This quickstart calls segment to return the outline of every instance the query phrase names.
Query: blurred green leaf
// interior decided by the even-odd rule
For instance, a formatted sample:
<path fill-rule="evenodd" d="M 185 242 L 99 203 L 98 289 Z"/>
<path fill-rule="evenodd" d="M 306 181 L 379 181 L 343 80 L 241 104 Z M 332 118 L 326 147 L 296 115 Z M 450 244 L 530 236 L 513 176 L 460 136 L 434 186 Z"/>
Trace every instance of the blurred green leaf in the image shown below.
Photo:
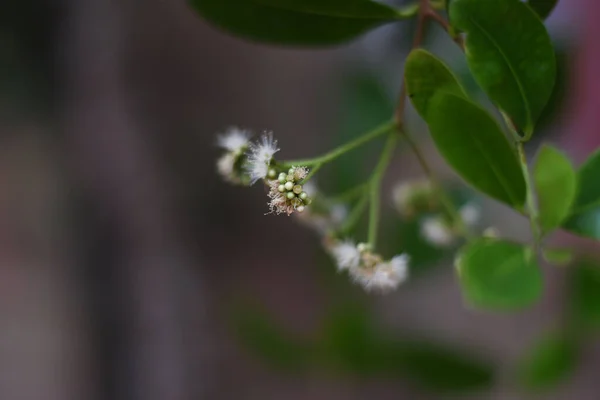
<path fill-rule="evenodd" d="M 350 40 L 381 24 L 409 17 L 416 11 L 413 6 L 400 10 L 369 0 L 188 0 L 191 6 L 206 19 L 217 26 L 235 35 L 250 39 L 274 44 L 312 46 L 332 45 Z"/>
<path fill-rule="evenodd" d="M 541 19 L 546 19 L 552 12 L 559 0 L 528 0 L 527 4 L 532 8 Z"/>
<path fill-rule="evenodd" d="M 253 306 L 251 301 L 237 307 L 232 315 L 233 330 L 238 334 L 238 339 L 243 346 L 255 354 L 272 367 L 280 369 L 292 371 L 306 368 L 313 354 L 313 347 L 311 343 L 295 338 L 291 332 L 285 332 L 266 311 L 257 306 Z"/>
<path fill-rule="evenodd" d="M 335 307 L 326 320 L 324 328 L 323 341 L 320 346 L 320 351 L 323 357 L 327 358 L 337 370 L 362 375 L 378 373 L 380 365 L 380 355 L 378 351 L 378 340 L 372 328 L 372 320 L 369 316 L 368 311 L 363 307 L 347 303 L 344 305 Z"/>
<path fill-rule="evenodd" d="M 461 97 L 468 98 L 463 89 L 449 68 L 440 60 L 432 54 L 422 49 L 416 49 L 411 52 L 406 60 L 404 73 L 408 97 L 410 98 L 413 105 L 422 118 L 426 118 L 428 104 L 433 95 L 440 91 L 454 94 Z"/>
<path fill-rule="evenodd" d="M 461 350 L 448 347 L 436 343 L 421 341 L 406 341 L 393 344 L 389 344 L 389 351 L 388 356 L 390 361 L 395 360 L 403 373 L 411 380 L 428 391 L 441 392 L 468 392 L 485 388 L 492 385 L 494 377 L 494 368 L 489 362 L 483 361 L 472 354 L 472 351 L 465 349 Z"/>
<path fill-rule="evenodd" d="M 573 339 L 562 333 L 553 333 L 542 338 L 536 343 L 532 347 L 521 362 L 518 371 L 520 384 L 524 387 L 530 390 L 546 390 L 554 387 L 569 377 L 573 374 L 578 363 L 579 357 L 579 346 Z"/>
<path fill-rule="evenodd" d="M 487 112 L 468 100 L 455 95 L 440 92 L 431 99 L 426 120 L 429 126 L 432 137 L 438 149 L 447 162 L 469 183 L 482 192 L 498 200 L 520 209 L 525 202 L 526 188 L 522 170 L 516 155 L 505 136 L 498 125 Z"/>
<path fill-rule="evenodd" d="M 573 251 L 569 249 L 557 248 L 547 248 L 542 251 L 543 258 L 549 263 L 557 265 L 566 265 L 570 263 L 573 259 Z"/>
<path fill-rule="evenodd" d="M 531 305 L 541 297 L 543 284 L 540 268 L 536 263 L 535 256 L 532 249 L 519 244 L 493 239 L 480 239 L 467 244 L 460 252 L 461 256 L 458 265 L 458 273 L 464 296 L 467 301 L 476 307 L 500 310 L 511 310 L 523 308 Z"/>
<path fill-rule="evenodd" d="M 600 269 L 597 264 L 591 261 L 584 261 L 575 266 L 571 275 L 570 284 L 571 316 L 577 326 L 586 329 L 592 329 L 596 330 L 600 328 Z"/>
<path fill-rule="evenodd" d="M 470 68 L 478 83 L 493 101 L 508 114 L 519 129 L 525 132 L 526 138 L 531 135 L 537 120 L 551 95 L 555 80 L 556 70 L 556 62 L 553 48 L 545 27 L 533 10 L 519 0 L 453 0 L 448 7 L 452 25 L 467 33 L 465 44 L 467 60 Z"/>
<path fill-rule="evenodd" d="M 539 221 L 542 231 L 546 233 L 561 225 L 561 224 L 568 215 L 572 204 L 575 199 L 577 189 L 576 184 L 577 177 L 574 169 L 568 158 L 557 149 L 548 145 L 543 145 L 538 152 L 536 163 L 533 170 L 533 176 L 538 200 L 539 214 Z"/>
<path fill-rule="evenodd" d="M 577 181 L 578 193 L 570 214 L 568 219 L 563 225 L 564 228 L 578 234 L 593 238 L 600 239 L 600 184 L 597 177 L 600 176 L 600 149 L 590 156 L 586 162 L 581 166 L 577 174 Z"/>

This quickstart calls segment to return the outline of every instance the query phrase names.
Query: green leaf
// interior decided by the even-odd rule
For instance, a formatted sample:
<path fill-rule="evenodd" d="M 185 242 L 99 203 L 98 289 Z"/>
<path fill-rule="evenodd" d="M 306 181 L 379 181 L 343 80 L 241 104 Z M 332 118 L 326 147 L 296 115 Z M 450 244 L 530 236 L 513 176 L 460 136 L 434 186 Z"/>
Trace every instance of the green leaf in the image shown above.
<path fill-rule="evenodd" d="M 549 263 L 557 265 L 566 265 L 570 263 L 573 259 L 573 254 L 572 250 L 568 249 L 560 248 L 547 248 L 542 251 L 543 258 Z"/>
<path fill-rule="evenodd" d="M 362 307 L 350 303 L 334 308 L 328 316 L 324 327 L 323 340 L 320 344 L 319 352 L 326 361 L 331 362 L 337 370 L 364 375 L 369 374 L 375 374 L 379 371 L 381 362 L 379 358 L 381 354 L 377 353 L 378 340 L 372 328 L 372 321 L 366 309 Z"/>
<path fill-rule="evenodd" d="M 522 386 L 531 390 L 539 390 L 552 388 L 566 379 L 573 374 L 577 365 L 580 354 L 578 344 L 564 334 L 560 333 L 554 333 L 544 337 L 536 343 L 521 362 L 519 369 L 519 380 Z"/>
<path fill-rule="evenodd" d="M 406 60 L 404 73 L 408 97 L 419 114 L 424 118 L 427 116 L 427 111 L 428 103 L 435 93 L 442 91 L 460 96 L 466 98 L 467 96 L 456 78 L 446 64 L 430 53 L 421 49 L 416 49 L 411 52 Z"/>
<path fill-rule="evenodd" d="M 394 362 L 400 373 L 407 376 L 410 380 L 427 390 L 438 392 L 464 392 L 482 389 L 492 385 L 494 377 L 494 369 L 493 365 L 474 355 L 472 351 L 465 349 L 455 349 L 441 344 L 421 341 L 401 341 L 395 344 L 383 344 L 383 354 L 387 354 L 388 362 Z"/>
<path fill-rule="evenodd" d="M 431 99 L 426 120 L 429 126 L 432 137 L 438 149 L 447 162 L 468 182 L 482 192 L 498 200 L 518 208 L 522 207 L 526 198 L 526 187 L 521 167 L 515 153 L 498 125 L 487 112 L 471 102 L 461 97 L 451 94 L 440 92 Z"/>
<path fill-rule="evenodd" d="M 588 158 L 588 160 L 582 165 L 577 174 L 577 181 L 578 193 L 570 214 L 569 218 L 563 225 L 564 228 L 578 234 L 593 238 L 600 239 L 600 185 L 598 179 L 600 172 L 600 149 Z"/>
<path fill-rule="evenodd" d="M 477 307 L 501 310 L 511 310 L 530 306 L 541 296 L 543 283 L 541 272 L 535 260 L 534 252 L 529 248 L 518 244 L 505 241 L 488 239 L 480 239 L 466 245 L 460 252 L 461 256 L 458 265 L 459 276 L 465 299 L 470 303 Z"/>
<path fill-rule="evenodd" d="M 571 308 L 572 316 L 577 326 L 587 329 L 600 329 L 600 269 L 597 264 L 589 261 L 585 261 L 575 267 L 570 280 L 570 288 Z"/>
<path fill-rule="evenodd" d="M 296 371 L 307 367 L 312 350 L 311 345 L 297 338 L 290 332 L 286 332 L 261 308 L 247 304 L 236 309 L 232 316 L 233 328 L 238 335 L 239 341 L 248 349 L 272 367 L 292 371 Z"/>
<path fill-rule="evenodd" d="M 569 159 L 558 150 L 548 145 L 543 145 L 540 150 L 537 157 L 537 161 L 533 169 L 533 176 L 538 199 L 539 213 L 539 221 L 542 231 L 546 233 L 561 225 L 565 218 L 569 215 L 571 206 L 575 199 L 577 178 L 576 173 Z"/>
<path fill-rule="evenodd" d="M 466 32 L 465 47 L 468 65 L 478 83 L 492 100 L 508 114 L 519 130 L 524 131 L 526 139 L 531 136 L 535 123 L 551 95 L 555 80 L 556 70 L 556 62 L 553 47 L 547 32 L 542 22 L 533 10 L 519 0 L 453 0 L 449 6 L 451 23 L 457 28 Z"/>
<path fill-rule="evenodd" d="M 211 23 L 235 35 L 249 39 L 274 44 L 312 46 L 332 45 L 350 40 L 379 25 L 412 16 L 416 11 L 414 7 L 398 10 L 370 0 L 189 0 L 192 7 Z"/>
<path fill-rule="evenodd" d="M 546 19 L 552 12 L 559 0 L 528 0 L 527 4 L 536 12 L 541 19 Z"/>

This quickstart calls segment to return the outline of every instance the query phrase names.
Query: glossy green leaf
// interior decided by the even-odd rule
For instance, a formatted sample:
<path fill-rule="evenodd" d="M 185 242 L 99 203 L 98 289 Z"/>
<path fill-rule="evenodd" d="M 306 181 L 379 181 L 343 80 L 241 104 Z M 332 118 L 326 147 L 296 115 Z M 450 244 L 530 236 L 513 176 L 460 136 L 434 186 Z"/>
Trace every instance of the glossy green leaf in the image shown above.
<path fill-rule="evenodd" d="M 586 329 L 600 329 L 600 268 L 596 262 L 585 261 L 575 267 L 570 280 L 570 288 L 571 310 L 572 316 L 577 325 Z"/>
<path fill-rule="evenodd" d="M 548 145 L 544 145 L 539 151 L 533 171 L 534 182 L 538 199 L 539 215 L 539 221 L 542 231 L 546 233 L 558 227 L 570 213 L 571 206 L 575 200 L 577 179 L 576 173 L 571 163 L 567 157 L 558 150 Z"/>
<path fill-rule="evenodd" d="M 521 167 L 514 151 L 496 122 L 487 112 L 471 102 L 461 97 L 451 94 L 440 92 L 431 99 L 426 120 L 429 126 L 432 137 L 438 149 L 447 162 L 468 182 L 482 192 L 498 200 L 518 208 L 523 206 L 526 196 L 526 187 Z"/>
<path fill-rule="evenodd" d="M 588 160 L 582 165 L 577 174 L 577 181 L 578 193 L 570 214 L 569 218 L 563 225 L 564 228 L 578 234 L 593 238 L 600 239 L 600 181 L 597 179 L 600 174 L 600 149 L 588 158 Z"/>
<path fill-rule="evenodd" d="M 541 296 L 543 284 L 541 272 L 536 262 L 534 253 L 531 249 L 522 245 L 501 240 L 481 239 L 466 245 L 460 252 L 461 256 L 457 266 L 464 297 L 468 302 L 477 307 L 501 310 L 511 310 L 530 306 Z"/>
<path fill-rule="evenodd" d="M 566 265 L 570 263 L 573 259 L 573 251 L 569 249 L 559 248 L 547 248 L 542 251 L 542 253 L 544 260 L 551 264 L 558 265 Z"/>
<path fill-rule="evenodd" d="M 579 358 L 579 347 L 575 341 L 563 334 L 559 333 L 554 333 L 544 337 L 535 344 L 522 361 L 519 370 L 519 380 L 522 386 L 530 390 L 546 390 L 551 388 L 562 382 L 573 374 L 577 366 Z"/>
<path fill-rule="evenodd" d="M 532 9 L 519 0 L 453 0 L 449 7 L 451 23 L 457 28 L 467 33 L 465 43 L 467 62 L 476 80 L 491 99 L 495 103 L 508 114 L 519 130 L 524 132 L 526 137 L 531 137 L 535 123 L 551 95 L 555 80 L 556 70 L 556 62 L 553 47 L 547 32 L 542 22 Z"/>
<path fill-rule="evenodd" d="M 559 0 L 528 0 L 527 4 L 536 12 L 541 19 L 546 19 L 552 12 Z"/>
<path fill-rule="evenodd" d="M 428 103 L 435 93 L 441 91 L 457 95 L 461 97 L 467 98 L 466 94 L 456 78 L 446 64 L 432 54 L 422 49 L 417 49 L 412 51 L 406 59 L 404 72 L 407 94 L 418 113 L 426 119 Z"/>
<path fill-rule="evenodd" d="M 188 0 L 192 7 L 211 23 L 235 35 L 249 39 L 274 44 L 310 46 L 332 45 L 347 41 L 381 24 L 409 17 L 416 11 L 414 7 L 400 10 L 369 0 Z"/>

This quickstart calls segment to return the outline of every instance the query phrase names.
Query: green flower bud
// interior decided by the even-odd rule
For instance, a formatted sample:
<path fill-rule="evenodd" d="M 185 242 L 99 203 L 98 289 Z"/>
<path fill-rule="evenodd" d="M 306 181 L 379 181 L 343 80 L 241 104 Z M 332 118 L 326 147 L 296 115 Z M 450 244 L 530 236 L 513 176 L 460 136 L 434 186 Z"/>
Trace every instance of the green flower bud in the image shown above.
<path fill-rule="evenodd" d="M 308 198 L 308 194 L 305 192 L 301 192 L 299 196 L 301 200 L 302 199 L 303 200 L 307 200 Z"/>
<path fill-rule="evenodd" d="M 296 210 L 298 212 L 302 213 L 304 211 L 305 207 L 302 205 L 301 205 L 297 207 Z"/>
<path fill-rule="evenodd" d="M 294 181 L 294 176 L 291 174 L 290 174 L 286 176 L 286 180 L 292 182 Z"/>
<path fill-rule="evenodd" d="M 278 181 L 283 184 L 284 183 L 286 182 L 286 177 L 287 175 L 283 172 L 281 173 L 280 173 L 278 177 Z"/>
<path fill-rule="evenodd" d="M 290 200 L 295 198 L 295 194 L 292 192 L 288 192 L 286 196 L 289 200 L 290 198 Z"/>
<path fill-rule="evenodd" d="M 278 191 L 282 193 L 285 191 L 285 186 L 283 185 L 279 185 L 278 187 Z"/>
<path fill-rule="evenodd" d="M 288 173 L 289 175 L 293 175 L 294 174 L 295 168 L 293 167 L 289 169 Z"/>
<path fill-rule="evenodd" d="M 284 186 L 286 190 L 290 191 L 291 190 L 292 190 L 294 186 L 293 182 L 286 182 Z"/>
<path fill-rule="evenodd" d="M 302 205 L 302 201 L 296 197 L 297 198 L 292 199 L 291 202 L 292 206 L 297 207 L 301 206 Z"/>
<path fill-rule="evenodd" d="M 273 169 L 269 169 L 268 173 L 268 177 L 272 179 L 274 179 L 277 175 L 276 171 Z"/>
<path fill-rule="evenodd" d="M 300 194 L 302 191 L 302 186 L 300 185 L 294 185 L 292 191 L 296 194 Z"/>

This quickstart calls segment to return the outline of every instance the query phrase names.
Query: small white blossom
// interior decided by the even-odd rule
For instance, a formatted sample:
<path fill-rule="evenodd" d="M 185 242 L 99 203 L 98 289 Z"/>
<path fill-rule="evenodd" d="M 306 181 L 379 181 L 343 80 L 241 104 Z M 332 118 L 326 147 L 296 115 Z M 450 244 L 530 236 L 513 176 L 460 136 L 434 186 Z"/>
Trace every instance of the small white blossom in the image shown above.
<path fill-rule="evenodd" d="M 377 290 L 385 292 L 395 289 L 403 282 L 407 279 L 408 273 L 408 263 L 409 259 L 406 254 L 394 256 L 390 261 L 379 261 L 373 266 L 361 266 L 350 269 L 350 274 L 354 281 L 364 287 L 366 291 Z M 375 255 L 374 258 L 381 258 Z"/>
<path fill-rule="evenodd" d="M 331 225 L 335 227 L 339 226 L 343 223 L 346 218 L 348 214 L 348 207 L 343 204 L 336 204 L 331 207 L 329 215 L 331 221 Z"/>
<path fill-rule="evenodd" d="M 468 203 L 459 208 L 459 213 L 464 224 L 470 227 L 475 226 L 478 222 L 480 218 L 480 208 L 474 204 Z"/>
<path fill-rule="evenodd" d="M 432 210 L 438 203 L 434 188 L 430 181 L 426 180 L 416 180 L 418 181 L 401 182 L 394 187 L 392 193 L 392 198 L 395 206 L 399 213 L 406 217 L 411 217 L 420 211 L 427 210 Z"/>
<path fill-rule="evenodd" d="M 217 145 L 227 150 L 232 153 L 236 154 L 245 152 L 246 148 L 248 147 L 251 134 L 249 131 L 235 127 L 231 127 L 224 133 L 217 136 Z"/>
<path fill-rule="evenodd" d="M 277 146 L 277 141 L 273 139 L 273 134 L 270 132 L 262 135 L 259 143 L 250 143 L 249 146 L 247 170 L 250 177 L 251 184 L 255 183 L 257 180 L 266 178 L 269 170 L 269 166 L 272 160 L 274 154 L 280 150 Z"/>
<path fill-rule="evenodd" d="M 244 154 L 248 148 L 249 144 L 250 132 L 236 127 L 231 127 L 224 133 L 217 136 L 217 145 L 227 151 L 217 160 L 217 172 L 222 176 L 225 181 L 235 184 L 242 184 L 247 182 L 247 178 L 243 175 L 242 166 Z"/>
<path fill-rule="evenodd" d="M 492 226 L 487 228 L 483 231 L 482 236 L 488 238 L 498 238 L 500 235 L 500 231 L 495 227 Z"/>
<path fill-rule="evenodd" d="M 234 173 L 234 168 L 237 157 L 232 153 L 228 152 L 221 156 L 217 161 L 217 170 L 220 175 L 227 181 L 231 181 L 235 180 Z"/>
<path fill-rule="evenodd" d="M 437 216 L 435 217 L 425 217 L 420 224 L 420 230 L 421 234 L 427 242 L 439 247 L 447 247 L 452 245 L 456 237 L 455 234 L 445 221 L 441 217 Z"/>
<path fill-rule="evenodd" d="M 350 240 L 346 240 L 339 242 L 335 243 L 330 250 L 330 251 L 336 262 L 338 270 L 341 271 L 346 269 L 350 269 L 357 268 L 361 260 L 361 254 L 356 245 Z"/>
<path fill-rule="evenodd" d="M 457 233 L 455 227 L 452 226 L 451 222 L 446 220 L 439 215 L 425 217 L 421 220 L 420 227 L 421 234 L 427 242 L 438 247 L 448 247 L 453 245 L 457 238 Z M 463 224 L 467 228 L 472 228 L 478 223 L 480 216 L 480 211 L 479 207 L 471 203 L 467 203 L 460 208 L 458 212 Z"/>

